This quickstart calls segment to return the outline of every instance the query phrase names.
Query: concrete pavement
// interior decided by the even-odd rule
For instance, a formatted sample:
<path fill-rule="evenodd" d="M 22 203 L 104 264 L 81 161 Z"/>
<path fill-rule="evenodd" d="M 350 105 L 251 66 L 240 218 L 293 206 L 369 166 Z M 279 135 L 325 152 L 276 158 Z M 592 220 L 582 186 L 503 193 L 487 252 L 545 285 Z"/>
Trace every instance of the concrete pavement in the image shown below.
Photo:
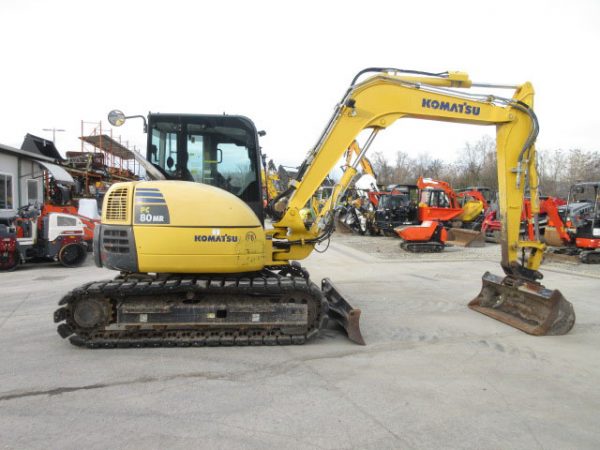
<path fill-rule="evenodd" d="M 483 271 L 501 272 L 496 261 L 385 260 L 333 241 L 328 253 L 312 255 L 305 263 L 315 281 L 327 275 L 351 300 L 352 305 L 362 308 L 362 331 L 368 346 L 354 346 L 336 329 L 326 330 L 305 346 L 233 348 L 178 348 L 91 350 L 75 348 L 56 334 L 52 314 L 60 297 L 70 289 L 90 280 L 113 278 L 115 273 L 88 265 L 70 270 L 51 264 L 25 266 L 13 273 L 0 273 L 0 448 L 249 448 L 392 449 L 403 448 L 597 448 L 600 443 L 598 420 L 600 408 L 600 278 L 546 269 L 545 285 L 559 289 L 574 305 L 578 321 L 570 334 L 559 337 L 532 337 L 468 309 L 465 304 L 479 292 Z"/>

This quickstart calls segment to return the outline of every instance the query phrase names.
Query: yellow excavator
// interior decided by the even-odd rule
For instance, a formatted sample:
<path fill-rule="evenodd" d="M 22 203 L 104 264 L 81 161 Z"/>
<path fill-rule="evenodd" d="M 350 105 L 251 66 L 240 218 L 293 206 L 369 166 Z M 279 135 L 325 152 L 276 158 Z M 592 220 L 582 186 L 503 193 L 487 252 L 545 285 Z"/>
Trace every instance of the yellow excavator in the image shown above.
<path fill-rule="evenodd" d="M 121 272 L 115 279 L 85 284 L 64 295 L 54 316 L 60 336 L 79 346 L 98 347 L 281 344 L 301 344 L 319 332 L 328 317 L 340 322 L 352 340 L 364 344 L 359 327 L 360 310 L 352 308 L 328 278 L 322 281 L 321 289 L 311 282 L 307 271 L 297 264 L 333 234 L 333 208 L 340 193 L 357 172 L 358 165 L 379 131 L 406 117 L 496 127 L 499 191 L 499 212 L 502 222 L 502 267 L 505 277 L 485 273 L 481 293 L 470 303 L 470 307 L 531 334 L 567 334 L 576 320 L 572 305 L 556 290 L 547 289 L 538 282 L 544 245 L 538 240 L 526 241 L 519 239 L 523 194 L 528 188 L 534 213 L 539 209 L 535 149 L 538 124 L 533 108 L 533 85 L 503 86 L 473 83 L 464 72 L 431 73 L 388 68 L 368 68 L 357 74 L 289 187 L 273 200 L 274 211 L 279 211 L 272 228 L 265 228 L 261 200 L 259 144 L 256 128 L 250 120 L 241 116 L 149 114 L 146 171 L 158 181 L 117 183 L 105 195 L 101 225 L 96 227 L 94 246 L 95 264 Z M 310 227 L 306 226 L 299 213 L 355 138 L 364 129 L 372 130 L 358 157 L 346 171 Z M 476 94 L 468 89 L 476 86 L 512 89 L 512 98 Z M 119 111 L 112 111 L 108 120 L 117 127 L 129 118 Z"/>
<path fill-rule="evenodd" d="M 265 193 L 267 205 L 270 200 L 275 198 L 279 194 L 280 190 L 280 180 L 278 172 L 272 160 L 266 161 L 266 155 L 262 154 L 261 157 L 262 162 L 261 179 L 262 186 Z"/>
<path fill-rule="evenodd" d="M 377 178 L 376 174 L 373 168 L 371 161 L 365 156 L 360 157 L 361 153 L 360 147 L 357 141 L 353 140 L 345 155 L 346 164 L 344 168 L 352 166 L 351 165 L 353 155 L 356 159 L 357 158 L 362 168 L 362 173 L 371 176 L 375 179 Z M 377 190 L 377 186 L 373 186 L 374 190 Z"/>

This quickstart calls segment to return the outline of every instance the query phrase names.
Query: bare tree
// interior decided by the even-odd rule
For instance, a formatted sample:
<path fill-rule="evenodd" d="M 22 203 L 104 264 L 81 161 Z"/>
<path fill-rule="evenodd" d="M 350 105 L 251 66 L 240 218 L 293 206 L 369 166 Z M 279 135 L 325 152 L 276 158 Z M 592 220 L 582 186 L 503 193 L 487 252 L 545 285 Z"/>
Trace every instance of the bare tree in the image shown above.
<path fill-rule="evenodd" d="M 563 176 L 566 159 L 565 151 L 558 149 L 553 150 L 544 150 L 538 151 L 538 170 L 540 182 L 540 187 L 543 194 L 550 195 L 566 195 L 568 191 L 568 187 L 564 181 Z"/>
<path fill-rule="evenodd" d="M 491 172 L 495 172 L 495 145 L 495 141 L 488 135 L 482 137 L 478 142 L 472 143 L 466 142 L 463 150 L 460 154 L 457 163 L 462 169 L 461 180 L 461 184 L 468 185 L 476 185 L 482 183 L 482 175 L 485 173 L 488 179 Z"/>
<path fill-rule="evenodd" d="M 405 151 L 396 151 L 394 165 L 387 161 L 383 153 L 376 153 L 373 159 L 373 164 L 378 174 L 378 182 L 382 184 L 403 183 L 414 183 L 419 176 L 435 178 L 446 181 L 456 188 L 478 185 L 497 189 L 497 165 L 495 140 L 488 135 L 473 143 L 467 142 L 454 163 L 432 158 L 428 152 L 419 153 L 416 158 L 411 158 Z M 584 151 L 580 149 L 573 149 L 566 151 L 559 149 L 552 150 L 538 150 L 538 170 L 541 192 L 546 195 L 567 196 L 570 185 L 578 181 L 600 181 L 600 151 Z"/>
<path fill-rule="evenodd" d="M 413 162 L 406 152 L 401 151 L 397 151 L 395 164 L 394 171 L 394 182 L 401 183 L 407 183 L 409 179 L 413 179 Z"/>
<path fill-rule="evenodd" d="M 378 183 L 384 185 L 393 183 L 394 173 L 392 166 L 391 167 L 382 152 L 375 152 L 371 161 L 375 172 L 378 176 Z"/>

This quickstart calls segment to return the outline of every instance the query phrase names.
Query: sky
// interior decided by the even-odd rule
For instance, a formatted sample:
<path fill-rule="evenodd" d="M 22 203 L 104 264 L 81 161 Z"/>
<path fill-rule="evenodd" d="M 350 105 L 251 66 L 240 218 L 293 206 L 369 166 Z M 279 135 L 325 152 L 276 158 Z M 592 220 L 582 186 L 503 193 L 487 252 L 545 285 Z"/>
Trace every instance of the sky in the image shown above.
<path fill-rule="evenodd" d="M 100 120 L 108 129 L 107 113 L 115 107 L 130 115 L 150 112 L 240 114 L 251 118 L 267 135 L 260 140 L 264 152 L 278 164 L 298 165 L 318 138 L 354 75 L 364 67 L 385 66 L 436 72 L 455 70 L 467 72 L 473 81 L 506 84 L 533 83 L 536 91 L 535 108 L 541 125 L 537 148 L 599 150 L 600 91 L 595 85 L 600 66 L 600 1 L 436 1 L 418 2 L 398 1 L 234 1 L 65 1 L 3 0 L 0 4 L 0 38 L 3 63 L 0 70 L 0 143 L 20 147 L 26 132 L 53 139 L 43 128 L 59 128 L 67 131 L 56 133 L 56 146 L 63 152 L 80 149 L 81 120 L 87 121 L 84 131 L 88 134 Z M 415 156 L 424 152 L 447 161 L 456 160 L 465 144 L 495 133 L 493 128 L 403 119 L 378 135 L 369 153 L 380 151 L 392 160 L 398 149 Z M 146 146 L 141 122 L 133 120 L 113 132 L 131 145 Z"/>

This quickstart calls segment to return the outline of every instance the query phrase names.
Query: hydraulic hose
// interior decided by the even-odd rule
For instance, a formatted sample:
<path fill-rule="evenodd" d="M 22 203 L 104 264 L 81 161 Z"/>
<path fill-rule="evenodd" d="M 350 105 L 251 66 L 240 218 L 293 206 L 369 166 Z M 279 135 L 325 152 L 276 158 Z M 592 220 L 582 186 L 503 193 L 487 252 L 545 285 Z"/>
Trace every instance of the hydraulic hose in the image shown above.
<path fill-rule="evenodd" d="M 350 87 L 354 86 L 357 81 L 363 74 L 368 73 L 390 72 L 407 73 L 405 74 L 422 75 L 436 77 L 440 77 L 447 78 L 449 75 L 447 71 L 438 73 L 434 73 L 421 71 L 402 69 L 395 68 L 375 67 L 370 67 L 362 70 L 357 73 L 351 82 Z"/>

